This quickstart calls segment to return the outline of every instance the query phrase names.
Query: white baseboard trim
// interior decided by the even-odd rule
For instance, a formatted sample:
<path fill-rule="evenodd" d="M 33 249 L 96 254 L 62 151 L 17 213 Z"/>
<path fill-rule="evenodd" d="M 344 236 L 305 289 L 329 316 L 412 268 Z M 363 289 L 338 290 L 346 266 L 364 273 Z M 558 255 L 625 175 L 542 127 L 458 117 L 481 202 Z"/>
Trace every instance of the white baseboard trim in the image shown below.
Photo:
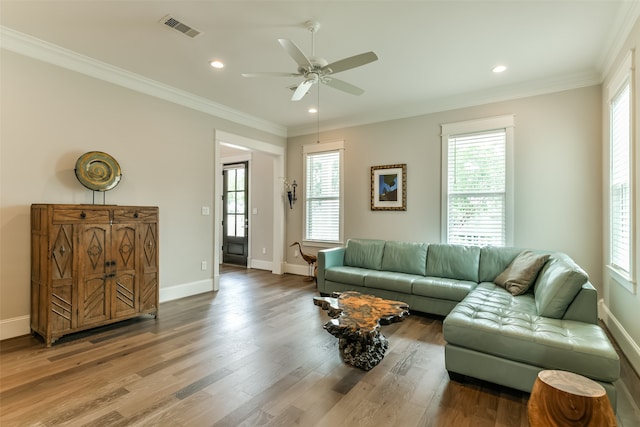
<path fill-rule="evenodd" d="M 258 260 L 252 259 L 250 264 L 250 268 L 272 271 L 273 269 L 273 263 L 270 261 Z"/>
<path fill-rule="evenodd" d="M 164 302 L 186 297 L 219 289 L 219 275 L 215 278 L 209 279 L 162 288 L 160 288 L 160 302 Z M 30 324 L 30 316 L 26 315 L 8 319 L 0 320 L 0 340 L 3 340 L 29 334 L 31 333 Z"/>
<path fill-rule="evenodd" d="M 169 287 L 160 287 L 159 296 L 160 303 L 182 298 L 207 292 L 213 291 L 215 288 L 214 278 L 193 282 L 181 284 Z"/>
<path fill-rule="evenodd" d="M 308 266 L 301 265 L 297 264 L 293 264 L 285 263 L 284 266 L 284 272 L 287 273 L 299 275 L 304 276 L 308 276 L 309 274 L 309 270 Z"/>
<path fill-rule="evenodd" d="M 602 299 L 599 302 L 599 310 L 602 314 L 601 318 L 625 355 L 636 372 L 640 372 L 640 346 L 633 339 L 609 309 Z"/>
<path fill-rule="evenodd" d="M 30 316 L 21 316 L 8 319 L 0 320 L 0 340 L 3 340 L 15 337 L 24 335 L 28 335 L 31 331 L 30 326 Z"/>

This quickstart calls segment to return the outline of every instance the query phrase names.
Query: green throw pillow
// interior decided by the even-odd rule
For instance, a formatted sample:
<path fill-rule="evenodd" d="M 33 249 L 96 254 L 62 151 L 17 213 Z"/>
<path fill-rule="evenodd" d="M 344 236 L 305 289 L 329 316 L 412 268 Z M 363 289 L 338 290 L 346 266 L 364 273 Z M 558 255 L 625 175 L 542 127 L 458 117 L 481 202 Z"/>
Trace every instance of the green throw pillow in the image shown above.
<path fill-rule="evenodd" d="M 535 254 L 531 251 L 523 251 L 516 257 L 506 269 L 495 278 L 494 283 L 504 288 L 515 296 L 525 293 L 534 281 L 550 255 Z"/>

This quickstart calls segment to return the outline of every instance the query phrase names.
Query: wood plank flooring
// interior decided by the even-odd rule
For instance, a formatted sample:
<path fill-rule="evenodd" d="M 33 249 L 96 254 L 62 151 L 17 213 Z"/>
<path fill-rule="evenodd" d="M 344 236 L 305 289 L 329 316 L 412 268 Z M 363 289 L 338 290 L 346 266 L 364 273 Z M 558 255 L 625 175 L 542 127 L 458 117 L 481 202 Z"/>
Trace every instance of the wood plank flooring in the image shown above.
<path fill-rule="evenodd" d="M 37 338 L 26 336 L 0 342 L 0 426 L 330 426 L 475 426 L 526 427 L 528 394 L 471 379 L 464 382 L 450 381 L 444 366 L 444 344 L 441 317 L 414 314 L 402 322 L 384 326 L 382 332 L 389 340 L 390 347 L 383 361 L 368 373 L 344 364 L 338 355 L 337 340 L 321 327 L 329 319 L 326 312 L 312 303 L 316 285 L 296 275 L 275 276 L 268 272 L 224 266 L 221 276 L 221 290 L 161 304 L 159 319 L 145 317 L 61 338 L 49 349 Z M 638 390 L 636 374 L 627 369 L 630 385 L 620 382 L 619 426 L 640 426 L 640 412 L 629 390 Z"/>

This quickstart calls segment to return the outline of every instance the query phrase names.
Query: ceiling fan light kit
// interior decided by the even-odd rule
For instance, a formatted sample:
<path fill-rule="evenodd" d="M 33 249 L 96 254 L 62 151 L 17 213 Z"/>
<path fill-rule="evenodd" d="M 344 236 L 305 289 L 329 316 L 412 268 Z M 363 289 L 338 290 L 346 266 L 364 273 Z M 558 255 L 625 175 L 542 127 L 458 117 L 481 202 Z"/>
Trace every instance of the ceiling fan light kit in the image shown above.
<path fill-rule="evenodd" d="M 326 59 L 315 56 L 315 34 L 320 28 L 319 22 L 310 20 L 303 25 L 312 33 L 312 56 L 305 55 L 294 42 L 288 39 L 279 38 L 278 42 L 291 58 L 298 64 L 297 73 L 272 72 L 262 73 L 243 73 L 242 76 L 247 77 L 275 76 L 280 77 L 304 77 L 303 81 L 297 85 L 291 98 L 292 101 L 298 101 L 303 98 L 314 84 L 321 83 L 341 91 L 354 95 L 360 95 L 364 93 L 363 89 L 351 84 L 333 77 L 334 74 L 365 65 L 378 59 L 377 55 L 373 52 L 368 52 L 346 58 L 330 63 Z"/>

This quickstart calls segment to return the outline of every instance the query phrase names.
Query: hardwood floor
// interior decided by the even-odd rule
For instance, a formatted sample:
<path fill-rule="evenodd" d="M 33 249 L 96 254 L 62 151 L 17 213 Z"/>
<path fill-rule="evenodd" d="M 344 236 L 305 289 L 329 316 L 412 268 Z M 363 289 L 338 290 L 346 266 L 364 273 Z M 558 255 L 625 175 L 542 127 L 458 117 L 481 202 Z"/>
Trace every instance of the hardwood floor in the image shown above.
<path fill-rule="evenodd" d="M 399 323 L 383 326 L 382 331 L 391 344 L 383 361 L 368 373 L 344 364 L 338 355 L 337 340 L 321 327 L 328 319 L 327 312 L 314 305 L 315 285 L 296 275 L 275 276 L 268 272 L 224 266 L 222 270 L 220 291 L 161 304 L 159 319 L 141 318 L 65 337 L 48 349 L 35 337 L 25 336 L 0 342 L 0 426 L 48 426 L 52 425 L 93 426 L 259 426 L 527 426 L 527 393 L 469 379 L 462 383 L 450 380 L 444 367 L 444 341 L 442 335 L 442 318 L 415 314 Z M 640 425 L 640 411 L 628 390 L 638 390 L 638 379 L 631 369 L 623 369 L 624 383 L 620 382 L 619 425 L 626 427 Z"/>

